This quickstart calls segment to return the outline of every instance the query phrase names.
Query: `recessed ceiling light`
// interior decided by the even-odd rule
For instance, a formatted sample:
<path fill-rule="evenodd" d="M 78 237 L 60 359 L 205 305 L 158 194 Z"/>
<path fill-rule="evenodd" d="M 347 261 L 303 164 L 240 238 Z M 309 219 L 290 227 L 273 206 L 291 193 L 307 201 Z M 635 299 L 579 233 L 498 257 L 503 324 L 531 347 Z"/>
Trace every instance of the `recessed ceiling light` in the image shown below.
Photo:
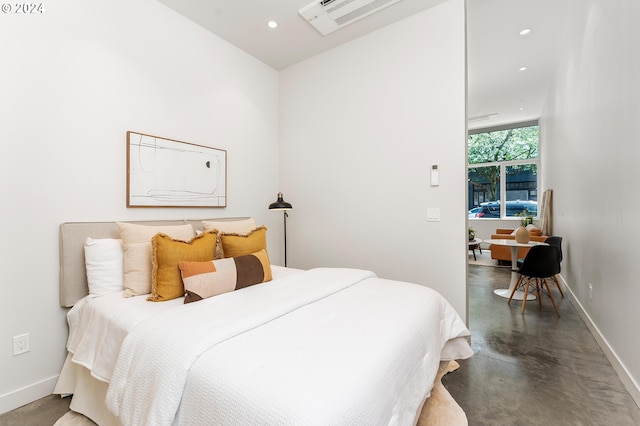
<path fill-rule="evenodd" d="M 530 29 L 526 28 L 528 29 L 523 29 L 519 34 L 524 36 L 525 35 L 529 35 L 527 34 L 531 33 L 531 29 Z"/>
<path fill-rule="evenodd" d="M 520 67 L 519 70 L 519 71 L 523 71 L 527 70 L 527 67 L 523 66 L 524 67 Z"/>
<path fill-rule="evenodd" d="M 522 111 L 525 109 L 524 107 L 520 107 L 519 110 Z"/>
<path fill-rule="evenodd" d="M 270 20 L 267 24 L 269 28 L 275 29 L 278 25 L 278 23 L 276 21 Z"/>

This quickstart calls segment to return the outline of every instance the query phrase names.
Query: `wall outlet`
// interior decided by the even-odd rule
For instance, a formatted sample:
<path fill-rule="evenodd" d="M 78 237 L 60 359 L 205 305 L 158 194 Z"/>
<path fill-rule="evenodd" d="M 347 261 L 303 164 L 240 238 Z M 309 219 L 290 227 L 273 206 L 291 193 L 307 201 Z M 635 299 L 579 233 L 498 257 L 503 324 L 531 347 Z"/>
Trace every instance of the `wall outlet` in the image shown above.
<path fill-rule="evenodd" d="M 13 337 L 13 356 L 18 355 L 29 351 L 29 333 L 20 335 Z"/>
<path fill-rule="evenodd" d="M 588 283 L 588 291 L 589 291 L 588 295 L 590 302 L 592 299 L 593 289 L 593 285 L 592 283 Z"/>

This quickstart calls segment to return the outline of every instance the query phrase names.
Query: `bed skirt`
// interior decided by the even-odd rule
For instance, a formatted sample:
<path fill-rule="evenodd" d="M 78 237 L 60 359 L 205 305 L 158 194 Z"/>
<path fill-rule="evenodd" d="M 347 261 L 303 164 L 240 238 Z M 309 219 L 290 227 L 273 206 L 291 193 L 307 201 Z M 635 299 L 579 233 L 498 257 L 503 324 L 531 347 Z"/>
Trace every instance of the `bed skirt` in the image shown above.
<path fill-rule="evenodd" d="M 71 362 L 71 354 L 68 355 L 53 393 L 65 396 L 72 395 L 70 409 L 85 416 L 100 426 L 121 426 L 119 420 L 109 411 L 104 403 L 108 387 L 108 383 L 95 379 L 86 368 Z M 444 420 L 448 426 L 467 426 L 468 422 L 465 413 L 454 400 L 440 381 L 443 375 L 456 369 L 449 364 L 456 361 L 442 361 L 433 387 L 431 396 L 421 407 L 417 419 L 417 426 L 432 426 L 441 425 Z"/>
<path fill-rule="evenodd" d="M 109 384 L 105 382 L 95 379 L 91 374 L 89 370 L 71 361 L 72 354 L 68 354 L 53 393 L 63 395 L 61 396 L 73 395 L 71 400 L 70 409 L 87 417 L 96 423 L 101 426 L 122 426 L 119 421 L 107 408 L 104 402 Z"/>

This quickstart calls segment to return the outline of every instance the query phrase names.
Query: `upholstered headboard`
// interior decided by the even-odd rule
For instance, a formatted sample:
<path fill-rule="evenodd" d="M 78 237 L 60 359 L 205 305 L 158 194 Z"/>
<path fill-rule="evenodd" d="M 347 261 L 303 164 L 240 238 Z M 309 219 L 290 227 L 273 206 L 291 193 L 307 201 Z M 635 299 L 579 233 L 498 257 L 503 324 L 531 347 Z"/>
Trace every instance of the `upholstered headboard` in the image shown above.
<path fill-rule="evenodd" d="M 86 273 L 84 251 L 84 245 L 87 237 L 96 238 L 121 238 L 117 222 L 113 222 L 69 222 L 60 224 L 60 276 L 59 280 L 60 292 L 60 304 L 64 307 L 70 307 L 89 293 Z M 196 231 L 202 230 L 202 220 L 233 221 L 244 219 L 246 218 L 227 218 L 179 220 L 139 221 L 131 221 L 130 223 L 153 225 L 179 225 L 190 223 Z"/>

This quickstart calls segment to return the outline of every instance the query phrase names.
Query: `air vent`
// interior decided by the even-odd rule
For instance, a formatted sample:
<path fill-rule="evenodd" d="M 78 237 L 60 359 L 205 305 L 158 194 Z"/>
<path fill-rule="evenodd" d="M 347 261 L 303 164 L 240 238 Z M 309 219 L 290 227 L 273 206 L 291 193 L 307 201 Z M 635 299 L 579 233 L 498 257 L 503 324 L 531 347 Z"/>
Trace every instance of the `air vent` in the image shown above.
<path fill-rule="evenodd" d="M 487 120 L 495 118 L 497 118 L 499 114 L 497 113 L 491 113 L 489 114 L 482 115 L 471 117 L 469 117 L 468 120 L 470 122 Z"/>
<path fill-rule="evenodd" d="M 367 16 L 400 1 L 401 0 L 317 0 L 310 4 L 299 10 L 299 14 L 302 16 L 324 36 Z"/>

